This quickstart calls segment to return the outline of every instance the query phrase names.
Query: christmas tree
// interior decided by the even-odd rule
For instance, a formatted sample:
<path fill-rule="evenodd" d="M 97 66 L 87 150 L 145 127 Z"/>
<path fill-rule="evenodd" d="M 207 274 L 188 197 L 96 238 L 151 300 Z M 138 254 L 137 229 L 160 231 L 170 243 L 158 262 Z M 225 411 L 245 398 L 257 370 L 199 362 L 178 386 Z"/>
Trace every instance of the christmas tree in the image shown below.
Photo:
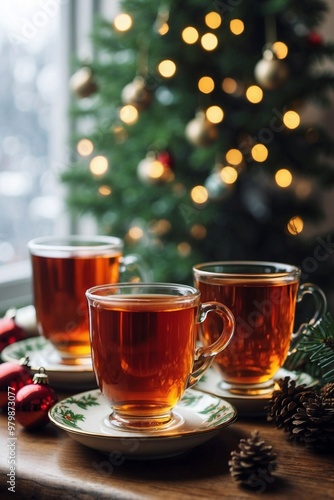
<path fill-rule="evenodd" d="M 156 2 L 152 0 L 122 0 L 119 15 L 112 21 L 97 19 L 92 36 L 95 57 L 89 61 L 77 61 L 70 84 L 74 95 L 71 111 L 76 126 L 71 139 L 73 158 L 61 177 L 68 186 L 68 206 L 75 214 L 93 214 L 101 233 L 117 235 L 124 239 L 126 252 L 141 254 L 153 270 L 155 281 L 192 282 L 192 265 L 203 261 L 236 259 L 281 261 L 302 266 L 306 277 L 326 288 L 329 279 L 330 251 L 327 258 L 316 260 L 313 254 L 319 242 L 303 237 L 303 227 L 323 220 L 320 190 L 334 185 L 334 141 L 320 124 L 302 118 L 308 102 L 321 106 L 329 104 L 328 91 L 334 86 L 334 75 L 323 64 L 334 56 L 334 45 L 324 41 L 317 31 L 326 13 L 326 3 L 320 0 L 234 0 L 207 2 L 196 0 Z M 311 256 L 316 263 L 311 270 Z"/>

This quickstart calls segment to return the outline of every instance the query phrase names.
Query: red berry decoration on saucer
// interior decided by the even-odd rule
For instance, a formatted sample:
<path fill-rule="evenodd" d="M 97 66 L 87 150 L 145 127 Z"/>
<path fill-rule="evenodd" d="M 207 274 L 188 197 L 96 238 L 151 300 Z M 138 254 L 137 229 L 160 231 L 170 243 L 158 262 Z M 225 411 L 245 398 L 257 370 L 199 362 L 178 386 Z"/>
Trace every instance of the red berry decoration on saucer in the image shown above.
<path fill-rule="evenodd" d="M 49 422 L 48 411 L 58 400 L 58 398 L 55 392 L 49 385 L 48 376 L 45 372 L 45 368 L 41 367 L 38 372 L 34 375 L 32 383 L 21 388 L 16 395 L 16 418 L 17 422 L 27 429 L 32 430 L 40 428 L 44 426 Z"/>
<path fill-rule="evenodd" d="M 8 398 L 8 390 L 16 394 L 21 388 L 28 384 L 31 384 L 33 379 L 29 364 L 29 359 L 28 357 L 22 358 L 20 362 L 7 362 L 0 364 L 0 408 L 7 408 Z"/>

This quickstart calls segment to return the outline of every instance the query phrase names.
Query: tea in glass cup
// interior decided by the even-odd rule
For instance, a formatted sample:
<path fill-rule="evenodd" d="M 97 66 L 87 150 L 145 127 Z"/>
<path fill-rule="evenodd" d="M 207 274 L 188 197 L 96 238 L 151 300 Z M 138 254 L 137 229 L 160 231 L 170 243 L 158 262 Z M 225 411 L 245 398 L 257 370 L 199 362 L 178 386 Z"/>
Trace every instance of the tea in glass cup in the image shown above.
<path fill-rule="evenodd" d="M 232 314 L 223 304 L 213 303 L 200 303 L 200 292 L 191 286 L 174 284 L 152 283 L 134 284 L 128 283 L 92 287 L 86 292 L 89 308 L 92 361 L 99 388 L 113 410 L 110 419 L 111 426 L 124 429 L 163 429 L 177 426 L 180 422 L 179 417 L 173 410 L 187 388 L 195 384 L 211 364 L 216 354 L 224 350 L 231 340 L 234 332 L 234 319 Z M 196 347 L 197 327 L 210 311 L 221 318 L 222 326 L 214 342 L 204 348 Z"/>
<path fill-rule="evenodd" d="M 36 311 L 37 325 L 40 334 L 50 341 L 61 357 L 69 362 L 86 358 L 90 358 L 90 348 L 88 318 L 88 311 L 85 293 L 90 286 L 106 283 L 114 283 L 119 281 L 123 270 L 127 268 L 128 262 L 133 266 L 134 260 L 133 256 L 123 257 L 123 244 L 121 239 L 109 236 L 96 236 L 92 237 L 78 236 L 51 236 L 37 238 L 29 241 L 28 246 L 31 256 L 33 280 L 33 292 Z"/>
<path fill-rule="evenodd" d="M 227 349 L 216 357 L 215 364 L 224 382 L 224 388 L 238 394 L 256 395 L 272 391 L 274 386 L 273 377 L 283 365 L 288 355 L 291 342 L 294 336 L 293 332 L 295 319 L 296 303 L 301 301 L 306 294 L 312 294 L 316 302 L 315 313 L 309 323 L 314 324 L 326 310 L 326 298 L 321 289 L 313 284 L 300 284 L 300 269 L 292 265 L 268 262 L 240 261 L 223 261 L 199 264 L 193 267 L 195 286 L 200 290 L 202 300 L 223 302 L 233 312 L 236 323 L 235 335 Z M 220 326 L 216 317 L 210 316 L 202 325 L 201 334 L 205 342 L 212 343 L 218 334 Z"/>

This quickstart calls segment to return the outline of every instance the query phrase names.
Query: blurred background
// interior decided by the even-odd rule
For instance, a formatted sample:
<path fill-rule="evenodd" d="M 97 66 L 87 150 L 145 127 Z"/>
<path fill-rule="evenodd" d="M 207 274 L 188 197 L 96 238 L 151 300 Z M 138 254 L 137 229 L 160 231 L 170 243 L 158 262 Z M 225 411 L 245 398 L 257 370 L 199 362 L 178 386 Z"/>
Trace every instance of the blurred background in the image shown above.
<path fill-rule="evenodd" d="M 141 254 L 152 266 L 156 280 L 190 282 L 192 264 L 205 260 L 244 259 L 280 260 L 301 266 L 304 281 L 313 281 L 323 287 L 334 311 L 333 265 L 334 241 L 334 171 L 333 38 L 334 6 L 328 1 L 261 0 L 213 2 L 208 7 L 199 1 L 174 2 L 71 0 L 17 0 L 2 6 L 0 45 L 2 65 L 0 87 L 0 311 L 32 303 L 27 241 L 35 236 L 72 233 L 93 234 L 99 232 L 123 237 L 126 252 Z"/>

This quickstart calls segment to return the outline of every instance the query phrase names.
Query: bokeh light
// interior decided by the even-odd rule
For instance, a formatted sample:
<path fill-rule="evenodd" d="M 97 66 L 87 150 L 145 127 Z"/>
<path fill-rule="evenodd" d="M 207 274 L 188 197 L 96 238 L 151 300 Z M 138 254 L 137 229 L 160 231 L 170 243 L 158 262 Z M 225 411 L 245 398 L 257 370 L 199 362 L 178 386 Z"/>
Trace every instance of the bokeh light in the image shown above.
<path fill-rule="evenodd" d="M 283 117 L 283 122 L 287 128 L 292 129 L 293 129 L 297 128 L 300 124 L 300 117 L 298 113 L 296 111 L 290 110 L 285 113 Z"/>
<path fill-rule="evenodd" d="M 222 83 L 222 89 L 228 94 L 232 94 L 236 92 L 237 90 L 237 81 L 232 78 L 227 77 L 227 78 L 224 79 Z"/>
<path fill-rule="evenodd" d="M 138 119 L 139 114 L 137 108 L 132 105 L 125 105 L 120 109 L 119 114 L 121 120 L 125 123 L 129 125 L 135 124 Z"/>
<path fill-rule="evenodd" d="M 212 123 L 217 124 L 221 122 L 224 118 L 224 113 L 222 109 L 218 106 L 209 106 L 211 107 L 207 108 L 205 115 L 206 115 L 207 120 L 211 122 Z"/>
<path fill-rule="evenodd" d="M 300 216 L 293 216 L 289 221 L 286 227 L 288 232 L 292 235 L 296 235 L 301 233 L 302 232 L 304 227 L 304 223 Z"/>
<path fill-rule="evenodd" d="M 209 195 L 208 197 L 208 192 L 206 188 L 201 185 L 199 185 L 194 187 L 191 191 L 190 196 L 194 203 L 199 204 L 203 204 L 207 202 Z"/>
<path fill-rule="evenodd" d="M 178 253 L 183 257 L 187 257 L 191 252 L 191 247 L 189 243 L 187 242 L 182 242 L 177 245 L 177 247 Z"/>
<path fill-rule="evenodd" d="M 263 91 L 260 87 L 256 85 L 251 85 L 253 86 L 248 87 L 246 91 L 246 97 L 251 103 L 255 104 L 260 102 L 263 98 Z"/>
<path fill-rule="evenodd" d="M 242 20 L 238 19 L 234 19 L 230 21 L 230 31 L 235 35 L 240 35 L 244 30 L 244 24 Z"/>
<path fill-rule="evenodd" d="M 231 184 L 235 183 L 238 177 L 238 173 L 236 169 L 234 167 L 230 166 L 226 166 L 222 168 L 220 174 L 221 180 L 226 184 Z"/>
<path fill-rule="evenodd" d="M 117 31 L 124 32 L 130 29 L 132 25 L 132 19 L 130 15 L 125 13 L 120 13 L 115 17 L 114 22 L 114 26 Z"/>
<path fill-rule="evenodd" d="M 198 82 L 198 88 L 202 93 L 207 94 L 213 91 L 215 86 L 214 81 L 211 77 L 207 76 L 203 76 Z"/>
<path fill-rule="evenodd" d="M 257 144 L 253 146 L 251 150 L 251 155 L 254 160 L 258 162 L 263 162 L 267 159 L 268 155 L 268 150 L 265 145 L 261 144 Z"/>
<path fill-rule="evenodd" d="M 106 173 L 108 169 L 108 162 L 107 158 L 101 155 L 95 157 L 90 161 L 89 168 L 92 174 L 98 176 L 102 175 Z"/>
<path fill-rule="evenodd" d="M 243 156 L 240 150 L 232 148 L 227 152 L 225 156 L 227 163 L 229 163 L 231 165 L 240 165 L 243 160 Z"/>
<path fill-rule="evenodd" d="M 212 33 L 207 33 L 203 35 L 201 39 L 201 44 L 203 48 L 207 51 L 211 51 L 215 49 L 218 45 L 218 40 L 217 36 Z"/>
<path fill-rule="evenodd" d="M 139 240 L 143 237 L 144 233 L 142 228 L 138 226 L 134 226 L 130 228 L 128 232 L 128 236 L 133 240 Z"/>
<path fill-rule="evenodd" d="M 278 186 L 282 188 L 285 188 L 291 185 L 292 181 L 292 176 L 291 172 L 287 169 L 282 169 L 278 170 L 275 175 L 275 180 Z"/>
<path fill-rule="evenodd" d="M 162 177 L 164 173 L 164 168 L 163 164 L 159 161 L 157 160 L 153 160 L 155 161 L 149 162 L 146 164 L 149 165 L 149 170 L 148 168 L 147 175 L 152 179 L 158 179 Z"/>
<path fill-rule="evenodd" d="M 188 44 L 192 44 L 196 43 L 199 38 L 199 34 L 195 27 L 191 27 L 193 26 L 188 26 L 182 31 L 182 35 L 181 35 L 184 42 Z"/>
<path fill-rule="evenodd" d="M 216 29 L 221 25 L 222 21 L 222 19 L 220 15 L 216 12 L 209 12 L 205 17 L 205 22 L 208 27 L 212 29 Z"/>
<path fill-rule="evenodd" d="M 83 137 L 77 144 L 77 152 L 82 156 L 88 156 L 93 152 L 94 148 L 94 146 L 91 140 L 84 138 Z"/>
<path fill-rule="evenodd" d="M 198 240 L 204 239 L 206 237 L 207 233 L 206 227 L 200 224 L 194 224 L 196 225 L 192 226 L 190 232 L 193 237 Z"/>
<path fill-rule="evenodd" d="M 100 195 L 105 196 L 109 196 L 112 192 L 111 187 L 107 185 L 103 185 L 99 187 L 98 191 Z"/>
<path fill-rule="evenodd" d="M 158 33 L 163 36 L 163 35 L 167 34 L 169 30 L 169 26 L 167 22 L 164 22 L 158 29 Z"/>
<path fill-rule="evenodd" d="M 176 71 L 176 67 L 175 63 L 171 60 L 162 60 L 158 66 L 158 70 L 162 77 L 169 78 L 173 76 L 175 76 L 174 75 Z"/>
<path fill-rule="evenodd" d="M 284 59 L 287 57 L 288 53 L 288 47 L 285 43 L 280 41 L 277 41 L 273 43 L 273 50 L 275 54 L 278 59 Z"/>

